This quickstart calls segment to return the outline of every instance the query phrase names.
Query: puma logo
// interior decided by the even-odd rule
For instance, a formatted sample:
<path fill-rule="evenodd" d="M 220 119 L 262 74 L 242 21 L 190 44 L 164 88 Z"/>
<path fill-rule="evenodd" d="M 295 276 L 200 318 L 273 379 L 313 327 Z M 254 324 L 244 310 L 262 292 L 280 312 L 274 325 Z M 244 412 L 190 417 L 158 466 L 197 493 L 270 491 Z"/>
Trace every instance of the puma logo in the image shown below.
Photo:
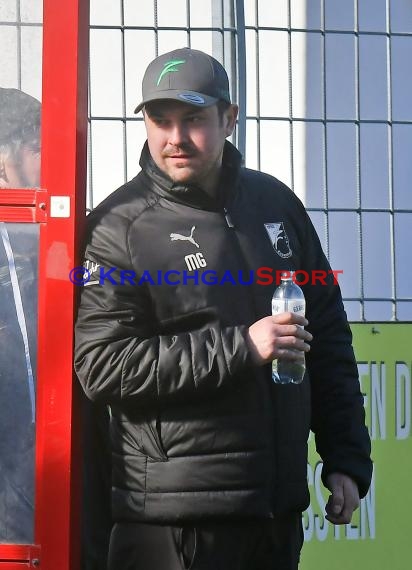
<path fill-rule="evenodd" d="M 198 243 L 194 240 L 193 235 L 195 229 L 194 225 L 191 229 L 191 231 L 189 236 L 185 236 L 177 233 L 171 233 L 170 236 L 171 241 L 181 240 L 184 241 L 188 241 L 194 245 L 198 248 L 200 247 Z"/>

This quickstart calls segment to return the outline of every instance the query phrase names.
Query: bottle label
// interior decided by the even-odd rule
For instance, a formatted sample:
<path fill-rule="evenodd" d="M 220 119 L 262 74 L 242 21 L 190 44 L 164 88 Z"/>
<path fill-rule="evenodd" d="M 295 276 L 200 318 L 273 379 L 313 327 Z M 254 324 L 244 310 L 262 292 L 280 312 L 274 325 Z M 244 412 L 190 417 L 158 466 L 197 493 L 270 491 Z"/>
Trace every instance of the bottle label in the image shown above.
<path fill-rule="evenodd" d="M 301 299 L 272 299 L 272 316 L 280 313 L 289 312 L 304 316 L 305 316 L 305 301 Z"/>

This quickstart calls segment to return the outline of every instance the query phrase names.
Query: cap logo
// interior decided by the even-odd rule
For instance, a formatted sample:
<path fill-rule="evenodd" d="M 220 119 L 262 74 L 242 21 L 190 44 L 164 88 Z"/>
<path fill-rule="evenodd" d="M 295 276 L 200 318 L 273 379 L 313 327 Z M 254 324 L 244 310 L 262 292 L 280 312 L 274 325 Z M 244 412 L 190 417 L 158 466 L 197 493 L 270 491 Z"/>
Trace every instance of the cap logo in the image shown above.
<path fill-rule="evenodd" d="M 185 60 L 173 60 L 166 62 L 163 69 L 160 74 L 157 83 L 158 87 L 162 79 L 166 74 L 179 71 L 179 68 L 176 67 L 186 62 L 185 61 Z"/>
<path fill-rule="evenodd" d="M 205 102 L 204 98 L 199 95 L 187 93 L 180 93 L 178 96 L 182 99 L 189 102 L 189 103 L 200 104 L 205 104 Z"/>

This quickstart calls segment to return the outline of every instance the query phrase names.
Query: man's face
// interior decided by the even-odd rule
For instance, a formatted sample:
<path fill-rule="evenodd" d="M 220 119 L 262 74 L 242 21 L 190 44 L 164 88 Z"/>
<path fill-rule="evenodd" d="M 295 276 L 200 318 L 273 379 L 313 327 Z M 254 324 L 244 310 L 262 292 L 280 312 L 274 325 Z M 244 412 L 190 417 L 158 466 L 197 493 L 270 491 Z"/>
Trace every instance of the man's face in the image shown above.
<path fill-rule="evenodd" d="M 232 133 L 237 115 L 237 107 L 233 104 L 220 118 L 216 105 L 205 108 L 200 108 L 189 104 L 172 101 L 158 101 L 146 105 L 144 114 L 149 148 L 152 157 L 158 167 L 175 182 L 181 184 L 195 184 L 206 190 L 213 190 L 217 182 L 222 160 L 223 149 L 226 137 Z"/>
<path fill-rule="evenodd" d="M 0 156 L 0 188 L 21 188 L 38 187 L 40 183 L 40 153 L 32 150 L 26 146 L 22 146 L 18 152 L 17 156 Z"/>

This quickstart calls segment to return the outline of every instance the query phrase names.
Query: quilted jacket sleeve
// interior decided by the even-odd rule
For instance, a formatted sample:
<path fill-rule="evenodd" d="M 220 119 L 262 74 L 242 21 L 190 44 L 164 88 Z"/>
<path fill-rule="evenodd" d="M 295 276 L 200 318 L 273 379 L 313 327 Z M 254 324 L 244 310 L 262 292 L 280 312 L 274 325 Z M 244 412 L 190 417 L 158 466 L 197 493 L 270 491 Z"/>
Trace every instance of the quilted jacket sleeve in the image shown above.
<path fill-rule="evenodd" d="M 333 275 L 329 274 L 325 285 L 319 281 L 316 285 L 307 285 L 304 290 L 307 303 L 308 330 L 314 335 L 310 351 L 307 355 L 307 366 L 311 382 L 312 402 L 312 426 L 318 451 L 323 460 L 322 478 L 325 484 L 328 474 L 341 471 L 356 480 L 362 497 L 366 494 L 371 480 L 372 470 L 370 438 L 365 423 L 364 405 L 359 383 L 357 366 L 352 346 L 352 335 L 343 306 L 339 284 L 334 283 Z M 307 216 L 305 243 L 305 260 L 309 260 L 308 271 L 317 270 L 330 271 L 330 266 L 323 253 L 316 232 Z"/>
<path fill-rule="evenodd" d="M 163 399 L 179 401 L 183 398 L 203 398 L 208 394 L 229 386 L 235 382 L 236 373 L 251 363 L 246 341 L 247 327 L 239 326 L 222 328 L 218 320 L 208 324 L 174 334 L 158 334 L 159 329 L 146 287 L 137 287 L 126 282 L 122 285 L 112 284 L 111 279 L 118 284 L 120 270 L 131 270 L 125 238 L 122 234 L 122 227 L 111 213 L 105 217 L 105 223 L 96 224 L 90 234 L 84 255 L 91 265 L 110 272 L 103 285 L 99 284 L 95 273 L 87 285 L 82 288 L 75 332 L 75 370 L 86 394 L 91 399 L 111 403 L 133 399 L 134 404 L 145 404 Z"/>

